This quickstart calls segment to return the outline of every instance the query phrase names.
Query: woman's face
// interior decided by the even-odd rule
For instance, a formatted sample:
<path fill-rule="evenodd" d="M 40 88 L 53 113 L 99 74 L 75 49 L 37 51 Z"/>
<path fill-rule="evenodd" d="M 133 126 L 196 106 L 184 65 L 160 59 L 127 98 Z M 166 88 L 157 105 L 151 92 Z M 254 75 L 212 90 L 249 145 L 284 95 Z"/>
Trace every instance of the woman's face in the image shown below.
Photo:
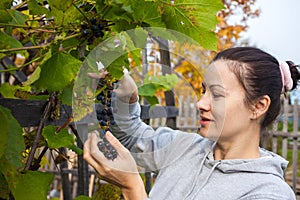
<path fill-rule="evenodd" d="M 204 76 L 203 90 L 204 90 L 202 97 L 197 103 L 197 107 L 200 111 L 200 123 L 201 127 L 198 132 L 204 137 L 210 138 L 215 141 L 225 140 L 227 141 L 232 140 L 236 136 L 249 128 L 251 111 L 246 105 L 244 101 L 245 94 L 244 90 L 238 81 L 234 73 L 229 70 L 226 61 L 216 61 L 208 67 Z"/>

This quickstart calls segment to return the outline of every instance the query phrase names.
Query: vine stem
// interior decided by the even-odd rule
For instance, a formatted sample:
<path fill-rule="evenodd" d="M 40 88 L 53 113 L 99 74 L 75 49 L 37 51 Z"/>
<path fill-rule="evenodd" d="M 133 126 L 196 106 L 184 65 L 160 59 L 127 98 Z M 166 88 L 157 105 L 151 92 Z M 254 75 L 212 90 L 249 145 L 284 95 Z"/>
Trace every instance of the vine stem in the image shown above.
<path fill-rule="evenodd" d="M 32 147 L 25 165 L 25 170 L 29 170 L 31 167 L 32 162 L 34 158 L 34 155 L 38 146 L 38 142 L 41 136 L 43 128 L 45 125 L 47 119 L 50 114 L 53 103 L 56 99 L 56 93 L 51 93 L 50 96 L 49 100 L 46 106 L 42 115 L 41 120 L 36 133 L 35 139 L 34 139 Z"/>
<path fill-rule="evenodd" d="M 35 46 L 23 47 L 16 48 L 4 49 L 0 49 L 0 53 L 6 53 L 16 51 L 28 50 L 35 49 L 39 49 L 44 48 L 50 45 L 51 43 L 48 44 Z"/>
<path fill-rule="evenodd" d="M 50 43 L 43 45 L 32 46 L 26 47 L 13 48 L 7 49 L 0 49 L 0 53 L 5 53 L 17 51 L 28 50 L 35 49 L 39 49 L 48 47 L 48 46 L 52 44 Z M 81 35 L 81 33 L 76 33 L 78 34 L 74 34 L 66 37 L 61 40 L 63 41 L 77 37 Z"/>

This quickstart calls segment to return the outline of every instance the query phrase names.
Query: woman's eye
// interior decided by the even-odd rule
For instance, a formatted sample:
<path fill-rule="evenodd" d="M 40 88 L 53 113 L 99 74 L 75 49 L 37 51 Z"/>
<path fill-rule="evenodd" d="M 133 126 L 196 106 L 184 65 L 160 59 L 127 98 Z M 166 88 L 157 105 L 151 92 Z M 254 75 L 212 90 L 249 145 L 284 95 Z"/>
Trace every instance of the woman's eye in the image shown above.
<path fill-rule="evenodd" d="M 224 97 L 224 95 L 222 94 L 213 92 L 212 94 L 213 98 L 217 98 Z"/>

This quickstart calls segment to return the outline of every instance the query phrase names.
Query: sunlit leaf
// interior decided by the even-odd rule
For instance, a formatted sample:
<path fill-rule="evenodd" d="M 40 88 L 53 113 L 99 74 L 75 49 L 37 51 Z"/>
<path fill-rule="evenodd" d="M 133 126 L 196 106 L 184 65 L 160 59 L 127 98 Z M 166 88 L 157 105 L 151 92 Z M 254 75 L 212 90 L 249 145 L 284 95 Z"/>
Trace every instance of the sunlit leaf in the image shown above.
<path fill-rule="evenodd" d="M 61 91 L 67 86 L 74 80 L 81 65 L 81 61 L 76 59 L 70 55 L 63 53 L 56 53 L 46 61 L 40 66 L 41 70 L 39 79 L 34 83 L 35 86 L 40 89 L 46 89 L 49 91 Z"/>
<path fill-rule="evenodd" d="M 73 146 L 75 141 L 74 136 L 74 135 L 69 134 L 67 130 L 66 129 L 62 129 L 59 133 L 56 133 L 56 129 L 55 126 L 47 126 L 43 129 L 43 133 L 42 133 L 44 137 L 47 142 L 49 148 L 56 148 L 65 147 L 69 147 Z"/>

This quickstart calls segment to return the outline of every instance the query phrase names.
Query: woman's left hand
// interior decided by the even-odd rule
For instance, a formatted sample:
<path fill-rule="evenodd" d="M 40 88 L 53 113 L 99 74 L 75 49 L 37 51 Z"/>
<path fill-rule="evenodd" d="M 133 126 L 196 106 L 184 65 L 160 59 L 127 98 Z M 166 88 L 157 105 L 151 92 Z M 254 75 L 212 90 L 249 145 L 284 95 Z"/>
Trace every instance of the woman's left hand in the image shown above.
<path fill-rule="evenodd" d="M 130 153 L 110 132 L 106 132 L 106 138 L 110 143 L 114 147 L 118 154 L 114 160 L 110 160 L 105 157 L 102 152 L 99 151 L 97 144 L 99 139 L 96 134 L 92 134 L 85 143 L 84 148 L 84 153 L 83 157 L 99 174 L 102 179 L 120 187 L 122 190 L 124 197 L 130 199 L 145 199 L 147 196 L 145 191 L 143 182 L 139 174 L 135 161 Z"/>

